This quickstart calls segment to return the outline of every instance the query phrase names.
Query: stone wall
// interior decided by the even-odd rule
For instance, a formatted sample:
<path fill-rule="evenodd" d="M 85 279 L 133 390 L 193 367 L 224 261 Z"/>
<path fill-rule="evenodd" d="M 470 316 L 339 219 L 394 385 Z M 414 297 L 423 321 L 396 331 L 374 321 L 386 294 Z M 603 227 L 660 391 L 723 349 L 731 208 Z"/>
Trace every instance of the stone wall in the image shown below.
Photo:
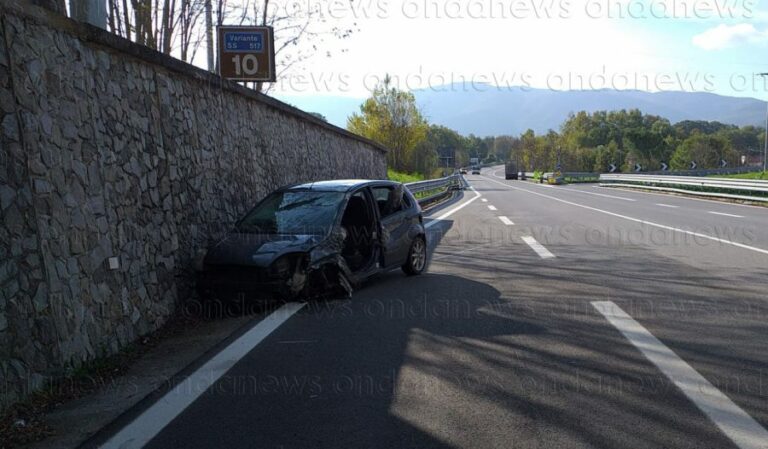
<path fill-rule="evenodd" d="M 379 178 L 386 177 L 385 149 L 289 106 L 102 31 L 15 1 L 0 0 L 0 299 L 0 405 L 6 405 L 90 359 L 109 354 L 162 325 L 190 289 L 189 276 L 194 255 L 264 195 L 282 184 L 333 178 Z M 118 258 L 119 268 L 109 269 L 109 258 Z"/>

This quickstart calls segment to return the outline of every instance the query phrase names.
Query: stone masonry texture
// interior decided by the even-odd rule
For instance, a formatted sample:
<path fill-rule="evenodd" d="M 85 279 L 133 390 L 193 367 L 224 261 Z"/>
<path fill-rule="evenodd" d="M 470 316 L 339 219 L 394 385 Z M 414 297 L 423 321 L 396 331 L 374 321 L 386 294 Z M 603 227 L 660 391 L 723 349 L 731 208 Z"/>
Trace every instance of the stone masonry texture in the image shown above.
<path fill-rule="evenodd" d="M 336 178 L 384 178 L 386 174 L 386 149 L 282 103 L 220 79 L 211 74 L 89 26 L 14 0 L 0 0 L 0 271 L 0 407 L 6 406 L 88 361 L 114 353 L 141 336 L 159 328 L 191 292 L 191 275 L 196 254 L 217 238 L 264 195 L 284 184 Z M 110 270 L 108 259 L 118 257 L 119 269 Z"/>

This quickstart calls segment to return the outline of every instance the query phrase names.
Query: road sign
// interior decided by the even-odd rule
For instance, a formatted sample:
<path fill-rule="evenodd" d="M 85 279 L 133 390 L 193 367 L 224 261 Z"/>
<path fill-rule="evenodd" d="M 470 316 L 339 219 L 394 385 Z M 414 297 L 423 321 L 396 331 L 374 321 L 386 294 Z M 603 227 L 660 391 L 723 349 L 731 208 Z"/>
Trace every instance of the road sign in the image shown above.
<path fill-rule="evenodd" d="M 695 170 L 697 167 L 697 163 L 695 161 L 691 161 L 690 166 L 690 170 Z"/>
<path fill-rule="evenodd" d="M 638 163 L 636 164 L 635 165 L 635 172 L 638 172 L 642 171 L 643 167 Z"/>
<path fill-rule="evenodd" d="M 668 171 L 668 166 L 665 162 L 661 162 L 662 170 L 663 171 Z"/>
<path fill-rule="evenodd" d="M 609 171 L 610 173 L 614 173 L 617 169 L 617 166 L 613 163 L 612 162 L 609 166 Z"/>
<path fill-rule="evenodd" d="M 723 168 L 727 167 L 728 163 L 726 160 L 721 160 L 720 163 L 720 167 Z"/>
<path fill-rule="evenodd" d="M 273 29 L 265 26 L 218 26 L 219 72 L 223 78 L 236 81 L 274 82 L 276 78 Z"/>
<path fill-rule="evenodd" d="M 741 163 L 743 166 L 746 162 L 746 157 L 747 156 L 743 155 L 741 157 Z"/>

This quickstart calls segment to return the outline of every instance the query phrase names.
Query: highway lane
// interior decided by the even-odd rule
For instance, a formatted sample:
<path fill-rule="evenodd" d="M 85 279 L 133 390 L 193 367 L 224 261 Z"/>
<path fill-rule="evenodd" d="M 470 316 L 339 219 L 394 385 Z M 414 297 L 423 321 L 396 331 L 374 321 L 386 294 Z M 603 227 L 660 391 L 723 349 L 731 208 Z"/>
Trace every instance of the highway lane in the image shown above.
<path fill-rule="evenodd" d="M 712 244 L 682 243 L 660 234 L 656 239 L 646 237 L 654 231 L 638 223 L 556 201 L 562 199 L 606 211 L 619 210 L 616 199 L 583 195 L 580 199 L 566 188 L 542 188 L 552 199 L 530 194 L 529 183 L 486 179 L 473 182 L 476 186 L 486 185 L 495 192 L 486 194 L 490 202 L 514 204 L 513 209 L 525 211 L 517 220 L 522 227 L 539 231 L 543 240 L 549 240 L 549 248 L 574 269 L 573 287 L 588 282 L 600 283 L 612 292 L 607 298 L 634 312 L 639 321 L 714 384 L 721 385 L 731 398 L 764 426 L 768 421 L 766 378 L 768 355 L 764 349 L 767 338 L 765 280 L 768 273 L 768 256 L 718 243 Z M 672 216 L 642 216 L 639 208 L 632 216 L 680 227 L 684 226 Z M 593 232 L 613 228 L 624 229 L 623 238 L 603 239 L 590 236 Z M 611 262 L 604 272 L 594 271 L 601 260 Z M 498 191 L 499 183 L 523 190 Z"/>
<path fill-rule="evenodd" d="M 768 225 L 768 207 L 750 206 L 681 196 L 642 192 L 614 188 L 600 187 L 594 184 L 555 186 L 545 186 L 530 182 L 520 187 L 546 194 L 553 192 L 549 189 L 556 189 L 559 198 L 595 207 L 608 206 L 611 212 L 644 219 L 655 223 L 670 224 L 685 230 L 714 236 L 757 247 L 763 244 L 762 249 L 768 250 Z M 504 168 L 494 168 L 487 171 L 484 176 L 499 181 L 503 181 Z"/>
<path fill-rule="evenodd" d="M 467 192 L 459 210 L 454 204 L 432 214 L 442 219 L 429 227 L 431 262 L 428 275 L 411 279 L 393 271 L 356 292 L 351 300 L 308 304 L 280 326 L 150 442 L 150 447 L 505 447 L 538 448 L 561 447 L 668 447 L 719 448 L 738 446 L 591 304 L 596 301 L 614 301 L 762 426 L 768 425 L 768 385 L 766 351 L 765 256 L 736 247 L 679 243 L 659 244 L 644 236 L 645 225 L 562 202 L 558 199 L 611 211 L 610 198 L 535 187 L 552 199 L 533 194 L 529 184 L 474 176 L 468 177 L 478 192 Z M 627 238 L 599 238 L 595 230 L 622 230 Z M 554 256 L 545 258 L 533 241 Z"/>

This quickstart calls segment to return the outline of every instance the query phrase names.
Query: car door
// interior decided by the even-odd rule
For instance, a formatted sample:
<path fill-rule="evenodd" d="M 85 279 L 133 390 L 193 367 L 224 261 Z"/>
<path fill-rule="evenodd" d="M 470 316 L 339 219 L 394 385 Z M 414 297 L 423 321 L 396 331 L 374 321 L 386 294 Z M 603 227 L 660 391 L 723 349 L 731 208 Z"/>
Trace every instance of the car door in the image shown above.
<path fill-rule="evenodd" d="M 375 186 L 371 189 L 381 220 L 382 238 L 385 267 L 389 268 L 402 265 L 406 260 L 411 241 L 409 237 L 410 221 L 407 216 L 407 212 L 403 204 L 403 189 L 396 186 L 385 185 L 387 186 Z"/>

